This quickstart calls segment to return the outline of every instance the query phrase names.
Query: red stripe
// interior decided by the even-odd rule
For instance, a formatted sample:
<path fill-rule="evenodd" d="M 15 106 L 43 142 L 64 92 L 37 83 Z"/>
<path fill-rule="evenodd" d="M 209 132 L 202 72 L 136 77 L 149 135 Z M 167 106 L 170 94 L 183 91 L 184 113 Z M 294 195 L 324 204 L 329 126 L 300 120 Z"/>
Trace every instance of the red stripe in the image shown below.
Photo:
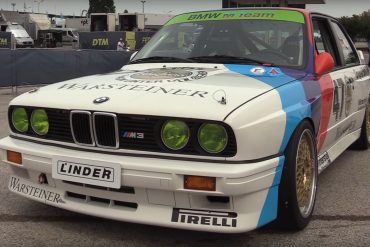
<path fill-rule="evenodd" d="M 324 75 L 319 79 L 321 91 L 322 99 L 322 108 L 320 122 L 318 144 L 317 149 L 319 154 L 327 135 L 328 127 L 330 119 L 332 112 L 333 99 L 334 91 L 334 85 L 333 81 L 330 76 L 331 75 Z"/>

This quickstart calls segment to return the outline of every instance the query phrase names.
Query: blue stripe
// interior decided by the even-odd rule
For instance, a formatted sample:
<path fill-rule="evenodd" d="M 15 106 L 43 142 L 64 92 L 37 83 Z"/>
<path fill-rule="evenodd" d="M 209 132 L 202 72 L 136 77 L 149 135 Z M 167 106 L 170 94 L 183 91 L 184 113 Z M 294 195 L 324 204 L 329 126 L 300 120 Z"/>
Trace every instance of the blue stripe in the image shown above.
<path fill-rule="evenodd" d="M 268 191 L 268 193 L 264 204 L 261 213 L 257 226 L 258 227 L 265 225 L 273 220 L 277 218 L 278 208 L 278 202 L 279 186 L 283 169 L 284 165 L 285 158 L 286 157 L 283 156 L 279 157 L 279 163 L 275 171 L 275 176 L 272 184 Z"/>
<path fill-rule="evenodd" d="M 256 66 L 244 65 L 225 65 L 225 67 L 234 72 L 244 75 L 252 77 L 274 88 L 278 93 L 281 99 L 282 109 L 286 115 L 286 124 L 283 138 L 279 150 L 280 154 L 284 152 L 291 137 L 294 131 L 301 121 L 307 117 L 311 118 L 311 106 L 307 99 L 302 82 L 286 74 L 281 70 L 279 68 L 272 68 L 264 67 L 266 71 L 265 74 L 257 75 L 250 72 Z M 277 218 L 278 196 L 278 185 L 280 184 L 281 176 L 285 158 L 282 156 L 279 161 L 279 165 L 276 169 L 276 174 L 271 187 L 268 192 L 266 200 L 262 209 L 259 221 L 257 227 L 259 227 L 266 224 Z M 275 69 L 278 73 L 273 75 L 269 73 L 273 69 Z M 292 83 L 285 84 L 290 81 Z"/>

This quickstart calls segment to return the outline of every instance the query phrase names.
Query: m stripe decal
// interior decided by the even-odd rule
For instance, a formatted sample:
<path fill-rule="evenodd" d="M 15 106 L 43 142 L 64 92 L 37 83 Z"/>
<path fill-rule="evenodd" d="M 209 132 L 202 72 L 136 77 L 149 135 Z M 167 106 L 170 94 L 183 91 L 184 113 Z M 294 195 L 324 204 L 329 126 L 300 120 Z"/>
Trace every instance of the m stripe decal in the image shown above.
<path fill-rule="evenodd" d="M 263 83 L 275 88 L 279 95 L 281 100 L 283 110 L 286 114 L 286 123 L 284 135 L 279 150 L 280 154 L 284 152 L 291 136 L 298 125 L 304 118 L 311 118 L 311 102 L 307 99 L 305 89 L 303 83 L 295 78 L 288 75 L 278 68 L 275 69 L 279 75 L 277 76 L 252 76 L 255 79 L 259 80 Z M 285 158 L 281 156 L 277 167 L 275 176 L 266 198 L 258 223 L 257 227 L 260 227 L 276 219 L 278 206 L 278 185 L 280 184 L 281 176 Z M 236 65 L 225 65 L 229 70 L 243 75 L 250 76 L 249 72 L 253 66 L 247 65 Z M 281 87 L 285 82 L 286 84 Z"/>

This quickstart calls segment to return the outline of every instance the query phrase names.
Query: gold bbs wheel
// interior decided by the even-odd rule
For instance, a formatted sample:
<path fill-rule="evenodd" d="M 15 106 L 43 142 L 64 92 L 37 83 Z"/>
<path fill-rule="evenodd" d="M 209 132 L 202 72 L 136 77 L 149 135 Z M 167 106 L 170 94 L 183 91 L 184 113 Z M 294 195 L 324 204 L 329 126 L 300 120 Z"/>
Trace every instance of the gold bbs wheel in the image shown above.
<path fill-rule="evenodd" d="M 305 218 L 309 216 L 313 208 L 315 197 L 317 181 L 317 175 L 315 166 L 314 147 L 314 143 L 312 139 L 312 136 L 308 130 L 305 130 L 301 135 L 298 145 L 296 160 L 296 192 L 298 205 L 301 215 Z"/>
<path fill-rule="evenodd" d="M 279 188 L 279 198 L 278 219 L 277 221 L 280 226 L 287 229 L 298 230 L 304 229 L 309 223 L 311 219 L 315 203 L 318 172 L 318 164 L 316 146 L 316 140 L 312 126 L 309 121 L 303 120 L 296 128 L 291 137 L 284 153 L 285 158 L 283 171 L 281 181 Z"/>

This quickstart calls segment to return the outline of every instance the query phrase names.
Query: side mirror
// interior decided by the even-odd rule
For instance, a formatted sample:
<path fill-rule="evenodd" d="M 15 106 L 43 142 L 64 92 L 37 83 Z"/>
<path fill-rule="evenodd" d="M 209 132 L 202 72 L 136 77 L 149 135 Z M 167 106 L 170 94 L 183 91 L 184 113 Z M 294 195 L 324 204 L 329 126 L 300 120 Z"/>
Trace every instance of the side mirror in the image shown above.
<path fill-rule="evenodd" d="M 131 54 L 130 61 L 135 57 L 138 52 L 139 51 L 135 51 L 132 55 Z"/>
<path fill-rule="evenodd" d="M 324 52 L 317 55 L 316 54 L 315 63 L 315 73 L 320 76 L 330 72 L 334 69 L 335 65 L 334 59 L 333 58 L 330 53 L 326 52 Z"/>

